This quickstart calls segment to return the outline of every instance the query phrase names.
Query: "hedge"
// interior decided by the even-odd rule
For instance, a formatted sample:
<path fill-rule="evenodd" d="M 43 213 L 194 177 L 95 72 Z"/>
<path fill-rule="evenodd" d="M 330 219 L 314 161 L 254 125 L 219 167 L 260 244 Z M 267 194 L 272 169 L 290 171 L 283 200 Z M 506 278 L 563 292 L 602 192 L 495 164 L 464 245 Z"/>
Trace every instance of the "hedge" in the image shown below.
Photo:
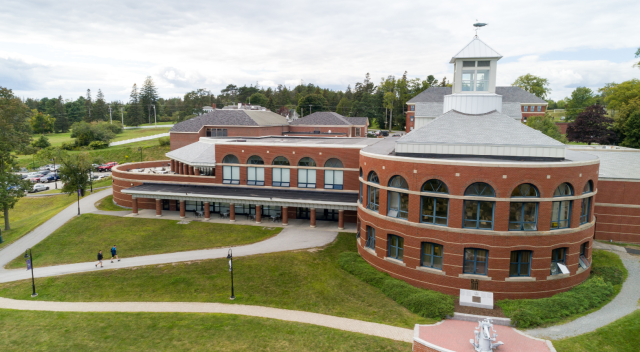
<path fill-rule="evenodd" d="M 381 290 L 384 294 L 412 312 L 426 318 L 443 319 L 448 315 L 452 317 L 454 310 L 454 301 L 452 297 L 445 294 L 434 291 L 417 288 L 403 281 L 393 278 L 388 274 L 380 272 L 375 269 L 362 259 L 358 253 L 354 252 L 345 252 L 340 254 L 338 262 L 341 268 L 365 282 Z"/>

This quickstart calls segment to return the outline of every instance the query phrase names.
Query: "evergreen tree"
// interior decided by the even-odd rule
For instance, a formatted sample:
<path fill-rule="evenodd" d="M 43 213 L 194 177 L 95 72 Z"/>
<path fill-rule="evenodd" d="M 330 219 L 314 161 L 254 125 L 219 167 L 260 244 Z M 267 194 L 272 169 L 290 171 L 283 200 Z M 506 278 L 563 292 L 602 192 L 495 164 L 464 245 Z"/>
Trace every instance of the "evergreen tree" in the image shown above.
<path fill-rule="evenodd" d="M 616 136 L 612 129 L 613 119 L 605 116 L 606 112 L 604 108 L 600 105 L 594 105 L 588 107 L 576 117 L 575 121 L 569 124 L 567 128 L 567 139 L 570 141 L 581 142 L 585 142 L 591 145 L 591 143 L 608 144 L 616 141 Z"/>
<path fill-rule="evenodd" d="M 634 148 L 640 148 L 640 110 L 634 110 L 629 116 L 625 124 L 625 128 L 626 134 L 625 138 L 622 143 L 623 146 Z"/>
<path fill-rule="evenodd" d="M 125 124 L 129 126 L 138 126 L 145 123 L 145 117 L 143 114 L 140 103 L 140 99 L 137 84 L 134 83 L 130 96 L 129 102 L 126 108 L 126 115 Z"/>
<path fill-rule="evenodd" d="M 296 108 L 296 112 L 302 116 L 306 116 L 312 113 L 320 111 L 329 111 L 328 107 L 328 103 L 326 99 L 322 95 L 316 94 L 310 94 L 300 99 Z"/>
<path fill-rule="evenodd" d="M 90 89 L 87 89 L 86 97 L 84 102 L 85 108 L 84 120 L 88 122 L 89 122 L 93 121 L 91 113 L 91 111 L 93 108 L 93 104 L 91 96 L 91 92 Z"/>
<path fill-rule="evenodd" d="M 260 93 L 254 93 L 248 98 L 246 102 L 251 104 L 252 105 L 256 105 L 264 107 L 267 107 L 269 100 L 264 94 Z"/>
<path fill-rule="evenodd" d="M 154 122 L 154 106 L 156 110 L 156 115 L 159 113 L 158 94 L 157 90 L 151 76 L 148 76 L 145 80 L 142 88 L 140 91 L 139 97 L 141 108 L 143 115 L 147 117 L 147 121 Z"/>
<path fill-rule="evenodd" d="M 92 121 L 108 121 L 109 117 L 108 112 L 108 108 L 104 98 L 104 95 L 99 88 L 95 103 L 93 104 L 92 117 Z"/>
<path fill-rule="evenodd" d="M 344 95 L 337 105 L 336 110 L 336 112 L 344 116 L 351 116 L 348 114 L 350 114 L 352 106 L 352 102 L 345 96 Z"/>
<path fill-rule="evenodd" d="M 69 121 L 65 110 L 65 104 L 61 96 L 56 99 L 55 110 L 55 114 L 54 116 L 56 119 L 54 123 L 54 132 L 58 133 L 59 132 L 67 132 L 69 128 Z"/>

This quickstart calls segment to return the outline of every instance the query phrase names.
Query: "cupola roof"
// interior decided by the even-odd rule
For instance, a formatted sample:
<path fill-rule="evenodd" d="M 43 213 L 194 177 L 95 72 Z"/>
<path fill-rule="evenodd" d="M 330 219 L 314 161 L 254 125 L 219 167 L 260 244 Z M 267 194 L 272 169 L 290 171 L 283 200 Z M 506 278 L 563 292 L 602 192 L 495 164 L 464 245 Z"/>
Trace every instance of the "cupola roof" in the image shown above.
<path fill-rule="evenodd" d="M 489 58 L 499 59 L 503 56 L 497 52 L 477 37 L 473 37 L 475 38 L 459 52 L 455 55 L 454 55 L 450 61 L 450 63 L 454 63 L 456 59 L 473 58 Z"/>

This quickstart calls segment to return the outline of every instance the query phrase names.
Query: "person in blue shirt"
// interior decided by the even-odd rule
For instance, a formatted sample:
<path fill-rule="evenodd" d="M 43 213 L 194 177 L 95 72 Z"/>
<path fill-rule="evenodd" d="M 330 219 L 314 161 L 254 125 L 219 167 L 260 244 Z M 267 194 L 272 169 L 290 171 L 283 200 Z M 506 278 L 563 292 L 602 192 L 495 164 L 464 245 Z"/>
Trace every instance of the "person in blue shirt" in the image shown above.
<path fill-rule="evenodd" d="M 116 245 L 114 245 L 111 249 L 112 258 L 111 259 L 111 263 L 113 263 L 113 260 L 116 259 L 119 261 L 120 261 L 117 254 Z"/>

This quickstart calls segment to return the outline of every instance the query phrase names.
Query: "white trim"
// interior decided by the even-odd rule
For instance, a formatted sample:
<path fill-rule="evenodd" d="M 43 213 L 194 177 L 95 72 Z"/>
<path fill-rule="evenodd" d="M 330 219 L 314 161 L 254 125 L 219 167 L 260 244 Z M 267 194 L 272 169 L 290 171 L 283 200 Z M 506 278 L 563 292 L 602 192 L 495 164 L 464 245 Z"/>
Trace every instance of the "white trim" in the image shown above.
<path fill-rule="evenodd" d="M 640 205 L 630 204 L 624 204 L 604 203 L 597 203 L 596 201 L 595 206 L 610 207 L 632 208 L 640 209 Z M 615 215 L 613 214 L 601 214 L 604 215 Z"/>

